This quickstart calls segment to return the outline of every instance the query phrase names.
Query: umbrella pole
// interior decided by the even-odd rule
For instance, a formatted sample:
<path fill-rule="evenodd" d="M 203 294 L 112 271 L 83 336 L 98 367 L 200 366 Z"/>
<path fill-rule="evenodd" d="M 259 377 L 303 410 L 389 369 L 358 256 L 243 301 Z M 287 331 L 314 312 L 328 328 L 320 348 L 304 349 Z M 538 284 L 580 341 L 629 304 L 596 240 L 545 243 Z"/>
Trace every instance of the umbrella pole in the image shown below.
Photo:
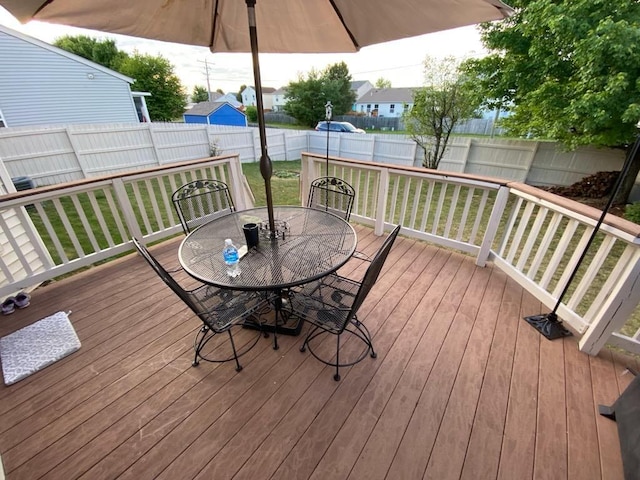
<path fill-rule="evenodd" d="M 250 41 L 256 96 L 258 124 L 259 132 L 261 153 L 260 162 L 260 169 L 265 185 L 270 235 L 272 239 L 276 238 L 276 233 L 273 206 L 273 202 L 271 185 L 272 167 L 272 163 L 267 152 L 266 133 L 264 113 L 261 80 L 258 53 L 258 46 L 255 9 L 256 0 L 246 0 L 248 16 Z"/>

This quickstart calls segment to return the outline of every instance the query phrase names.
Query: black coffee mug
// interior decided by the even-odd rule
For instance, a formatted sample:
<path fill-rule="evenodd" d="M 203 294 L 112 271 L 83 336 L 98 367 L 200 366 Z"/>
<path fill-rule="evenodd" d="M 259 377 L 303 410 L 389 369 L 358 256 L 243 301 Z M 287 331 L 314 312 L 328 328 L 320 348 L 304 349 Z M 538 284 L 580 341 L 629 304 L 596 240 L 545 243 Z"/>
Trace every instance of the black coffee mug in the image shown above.
<path fill-rule="evenodd" d="M 259 244 L 259 231 L 257 223 L 248 223 L 243 226 L 243 230 L 245 237 L 248 250 L 255 247 Z"/>

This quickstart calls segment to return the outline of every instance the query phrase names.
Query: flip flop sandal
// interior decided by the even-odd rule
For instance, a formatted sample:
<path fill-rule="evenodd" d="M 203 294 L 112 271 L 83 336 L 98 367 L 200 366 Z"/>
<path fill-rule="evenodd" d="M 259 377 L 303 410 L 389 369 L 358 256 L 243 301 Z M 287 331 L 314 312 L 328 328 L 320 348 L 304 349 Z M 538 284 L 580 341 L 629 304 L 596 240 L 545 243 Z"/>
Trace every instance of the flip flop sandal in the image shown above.
<path fill-rule="evenodd" d="M 15 302 L 15 298 L 13 297 L 9 297 L 2 303 L 1 307 L 2 313 L 3 315 L 7 315 L 12 314 L 15 310 L 16 303 Z"/>
<path fill-rule="evenodd" d="M 16 306 L 21 309 L 28 307 L 30 304 L 30 296 L 23 292 L 19 292 L 16 296 L 14 300 Z"/>

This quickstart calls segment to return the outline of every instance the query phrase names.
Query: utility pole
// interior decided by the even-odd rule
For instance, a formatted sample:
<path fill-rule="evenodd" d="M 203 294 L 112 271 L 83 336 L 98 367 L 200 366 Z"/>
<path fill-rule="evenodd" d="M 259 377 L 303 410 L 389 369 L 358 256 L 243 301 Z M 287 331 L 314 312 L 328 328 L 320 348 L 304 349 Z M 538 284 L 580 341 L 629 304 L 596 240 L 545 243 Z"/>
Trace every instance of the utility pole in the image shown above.
<path fill-rule="evenodd" d="M 211 90 L 209 76 L 209 69 L 207 60 L 206 57 L 204 61 L 205 67 L 205 72 L 207 84 L 208 100 L 210 103 L 211 99 Z"/>

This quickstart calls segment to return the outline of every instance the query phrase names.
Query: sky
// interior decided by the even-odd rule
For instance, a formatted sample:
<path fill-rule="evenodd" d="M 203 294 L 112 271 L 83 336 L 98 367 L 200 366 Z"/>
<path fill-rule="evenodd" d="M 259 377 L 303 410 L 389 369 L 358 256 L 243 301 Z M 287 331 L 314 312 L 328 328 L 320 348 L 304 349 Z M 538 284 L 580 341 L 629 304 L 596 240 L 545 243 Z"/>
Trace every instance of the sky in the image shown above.
<path fill-rule="evenodd" d="M 440 58 L 451 55 L 459 58 L 480 57 L 486 54 L 482 46 L 477 27 L 470 26 L 367 47 L 356 53 L 342 54 L 260 54 L 260 64 L 263 87 L 280 88 L 297 79 L 299 75 L 305 75 L 313 68 L 321 70 L 332 64 L 344 61 L 348 66 L 353 80 L 369 80 L 372 84 L 381 77 L 391 81 L 392 87 L 416 87 L 424 84 L 422 63 L 426 56 Z M 112 34 L 40 22 L 30 22 L 23 25 L 2 7 L 0 7 L 0 24 L 48 43 L 63 35 L 86 35 L 102 39 L 114 39 L 118 48 L 128 53 L 138 52 L 153 55 L 162 55 L 174 65 L 175 71 L 189 94 L 195 85 L 207 86 L 206 68 L 209 72 L 209 83 L 212 90 L 222 89 L 225 93 L 237 91 L 241 85 L 254 85 L 250 53 L 211 53 L 206 47 L 197 47 Z"/>

